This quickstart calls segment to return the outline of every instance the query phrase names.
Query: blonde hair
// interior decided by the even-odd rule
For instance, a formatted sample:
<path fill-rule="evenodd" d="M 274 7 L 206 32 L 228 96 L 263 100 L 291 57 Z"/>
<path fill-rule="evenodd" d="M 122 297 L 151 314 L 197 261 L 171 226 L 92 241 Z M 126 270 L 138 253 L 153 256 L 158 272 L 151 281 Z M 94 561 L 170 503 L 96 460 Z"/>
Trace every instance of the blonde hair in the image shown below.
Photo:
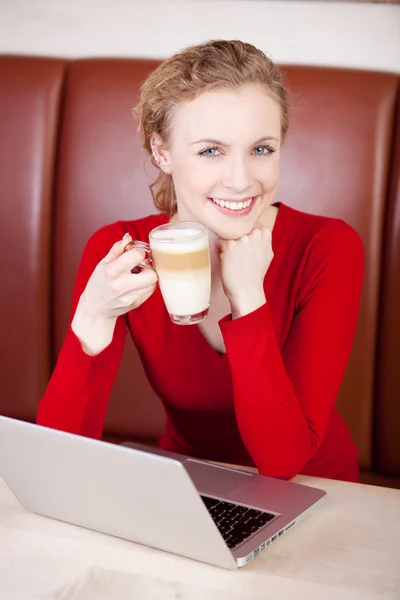
<path fill-rule="evenodd" d="M 270 96 L 279 104 L 281 112 L 281 135 L 283 140 L 287 131 L 289 118 L 288 96 L 279 67 L 274 63 L 260 50 L 250 44 L 235 40 L 214 40 L 209 42 L 189 47 L 175 54 L 152 71 L 141 86 L 139 101 L 133 112 L 138 120 L 138 130 L 142 143 L 154 166 L 159 168 L 153 157 L 150 142 L 151 136 L 156 132 L 164 142 L 168 141 L 171 125 L 171 116 L 174 110 L 181 102 L 193 100 L 203 92 L 218 88 L 229 88 L 236 89 L 245 84 L 261 84 L 267 88 Z M 176 197 L 172 177 L 160 169 L 157 179 L 150 187 L 156 207 L 160 211 L 171 216 L 176 212 Z"/>

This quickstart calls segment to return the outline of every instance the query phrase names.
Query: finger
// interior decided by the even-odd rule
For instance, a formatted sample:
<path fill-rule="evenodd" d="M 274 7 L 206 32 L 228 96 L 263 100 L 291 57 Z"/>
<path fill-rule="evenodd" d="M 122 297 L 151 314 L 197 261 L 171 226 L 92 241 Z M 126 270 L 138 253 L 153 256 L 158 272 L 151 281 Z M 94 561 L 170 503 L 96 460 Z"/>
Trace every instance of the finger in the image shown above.
<path fill-rule="evenodd" d="M 132 269 L 145 260 L 146 256 L 145 250 L 135 247 L 127 252 L 125 252 L 117 258 L 112 262 L 107 265 L 107 272 L 110 278 L 116 278 L 125 273 L 130 273 Z"/>
<path fill-rule="evenodd" d="M 113 245 L 108 253 L 100 262 L 103 263 L 109 263 L 115 260 L 124 253 L 126 245 L 132 240 L 130 234 L 126 233 L 122 239 L 117 242 Z"/>
<path fill-rule="evenodd" d="M 247 237 L 248 241 L 254 240 L 258 240 L 262 238 L 263 234 L 263 233 L 262 229 L 255 226 L 251 232 L 249 233 Z"/>
<path fill-rule="evenodd" d="M 148 259 L 144 259 L 146 260 L 142 261 L 136 266 L 132 269 L 131 268 L 131 273 L 134 274 L 138 274 L 140 273 L 142 269 L 146 269 L 153 270 L 153 268 L 150 263 Z"/>
<path fill-rule="evenodd" d="M 226 248 L 226 246 L 227 240 L 225 240 L 221 238 L 217 238 L 215 243 L 215 247 L 217 251 L 217 252 L 222 253 Z"/>
<path fill-rule="evenodd" d="M 154 292 L 157 286 L 154 285 L 144 289 L 139 299 L 130 293 L 120 297 L 119 300 L 122 306 L 126 306 L 129 307 L 129 310 L 135 308 L 140 305 L 144 303 Z"/>
<path fill-rule="evenodd" d="M 264 228 L 260 230 L 260 238 L 264 244 L 265 243 L 266 243 L 270 245 L 272 244 L 272 232 L 269 228 L 265 227 L 262 227 Z"/>
<path fill-rule="evenodd" d="M 273 234 L 272 233 L 271 229 L 268 227 L 258 222 L 255 226 L 253 231 L 257 229 L 258 230 L 260 230 L 262 234 L 269 235 Z"/>
<path fill-rule="evenodd" d="M 157 275 L 155 271 L 151 269 L 152 270 L 144 270 L 137 274 L 133 275 L 129 272 L 129 274 L 123 274 L 118 280 L 118 290 L 120 290 L 120 295 L 145 289 L 146 287 L 153 286 L 157 283 L 158 279 Z"/>
<path fill-rule="evenodd" d="M 143 304 L 154 292 L 157 286 L 156 285 L 152 285 L 154 286 L 149 287 L 140 300 Z"/>

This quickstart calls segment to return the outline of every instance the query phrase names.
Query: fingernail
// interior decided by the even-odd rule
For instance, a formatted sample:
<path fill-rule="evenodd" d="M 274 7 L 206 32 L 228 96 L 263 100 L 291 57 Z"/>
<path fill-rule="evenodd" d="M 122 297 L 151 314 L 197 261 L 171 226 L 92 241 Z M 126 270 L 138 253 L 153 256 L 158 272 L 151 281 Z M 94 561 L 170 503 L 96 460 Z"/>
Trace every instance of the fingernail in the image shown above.
<path fill-rule="evenodd" d="M 124 241 L 131 237 L 129 233 L 125 233 L 122 239 L 122 241 Z"/>

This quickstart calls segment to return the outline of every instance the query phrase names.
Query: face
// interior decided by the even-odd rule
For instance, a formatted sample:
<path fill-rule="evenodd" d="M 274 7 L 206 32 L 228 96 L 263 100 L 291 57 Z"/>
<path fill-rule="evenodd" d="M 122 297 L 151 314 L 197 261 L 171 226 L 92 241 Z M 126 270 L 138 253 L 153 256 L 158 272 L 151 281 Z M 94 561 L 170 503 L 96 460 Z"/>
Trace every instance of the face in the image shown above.
<path fill-rule="evenodd" d="M 172 118 L 170 138 L 167 147 L 163 147 L 161 141 L 157 144 L 167 171 L 172 174 L 177 197 L 178 220 L 193 220 L 204 224 L 209 231 L 224 239 L 236 239 L 250 232 L 258 221 L 260 216 L 271 204 L 278 188 L 281 129 L 280 108 L 263 87 L 256 85 L 248 85 L 236 90 L 222 89 L 205 92 L 193 101 L 180 104 Z"/>

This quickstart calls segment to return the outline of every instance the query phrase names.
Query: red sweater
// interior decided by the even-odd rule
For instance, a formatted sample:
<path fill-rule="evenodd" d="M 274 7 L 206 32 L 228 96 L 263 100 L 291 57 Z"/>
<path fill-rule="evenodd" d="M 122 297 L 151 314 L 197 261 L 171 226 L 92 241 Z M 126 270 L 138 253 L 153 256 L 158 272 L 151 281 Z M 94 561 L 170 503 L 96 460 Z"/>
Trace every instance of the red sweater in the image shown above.
<path fill-rule="evenodd" d="M 363 274 L 363 246 L 357 233 L 343 221 L 305 214 L 281 204 L 272 235 L 274 257 L 264 281 L 267 303 L 252 313 L 234 320 L 227 316 L 219 322 L 227 353 L 222 356 L 212 349 L 196 326 L 182 327 L 171 323 L 158 288 L 142 306 L 118 318 L 112 343 L 94 358 L 85 354 L 78 339 L 69 328 L 53 374 L 38 410 L 37 423 L 94 438 L 101 438 L 108 399 L 120 361 L 127 331 L 131 333 L 152 385 L 163 401 L 167 415 L 166 430 L 159 443 L 162 448 L 197 457 L 256 466 L 262 474 L 288 479 L 299 473 L 353 481 L 358 481 L 357 451 L 346 425 L 334 406 L 349 359 L 357 318 Z M 165 216 L 155 215 L 136 221 L 118 222 L 103 228 L 92 236 L 84 251 L 74 290 L 72 314 L 95 266 L 108 252 L 111 246 L 128 231 L 134 239 L 147 240 L 151 229 L 167 221 Z"/>

